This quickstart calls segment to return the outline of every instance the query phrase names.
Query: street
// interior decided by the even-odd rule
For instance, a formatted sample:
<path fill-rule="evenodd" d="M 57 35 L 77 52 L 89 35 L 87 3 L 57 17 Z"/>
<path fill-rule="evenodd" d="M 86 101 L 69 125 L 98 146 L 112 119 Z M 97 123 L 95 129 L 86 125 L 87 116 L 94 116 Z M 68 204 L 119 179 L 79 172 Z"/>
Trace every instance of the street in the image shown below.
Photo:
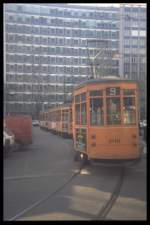
<path fill-rule="evenodd" d="M 38 127 L 33 127 L 33 143 L 29 146 L 13 152 L 4 159 L 4 220 L 78 220 L 95 220 L 97 214 L 110 197 L 116 185 L 120 171 L 118 167 L 99 165 L 88 165 L 80 171 L 82 172 L 76 176 L 63 188 L 55 194 L 52 194 L 66 182 L 73 173 L 79 169 L 79 163 L 73 161 L 73 145 L 71 139 L 63 139 L 63 138 L 42 130 Z M 143 156 L 141 162 L 133 167 L 126 168 L 124 177 L 119 196 L 107 215 L 106 220 L 146 220 L 147 215 L 146 200 L 147 199 L 146 192 L 146 156 Z"/>

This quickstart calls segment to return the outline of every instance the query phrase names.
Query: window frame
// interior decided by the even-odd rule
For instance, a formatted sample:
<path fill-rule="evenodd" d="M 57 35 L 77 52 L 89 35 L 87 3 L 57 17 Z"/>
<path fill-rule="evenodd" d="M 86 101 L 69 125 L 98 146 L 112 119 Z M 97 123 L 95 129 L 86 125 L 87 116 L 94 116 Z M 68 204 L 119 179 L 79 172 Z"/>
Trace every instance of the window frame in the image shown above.
<path fill-rule="evenodd" d="M 75 124 L 78 125 L 83 126 L 87 126 L 88 121 L 87 118 L 87 92 L 83 92 L 79 94 L 74 96 L 75 110 Z M 85 103 L 85 112 L 84 110 L 85 114 L 85 122 L 83 123 L 84 120 L 82 119 L 83 117 L 81 109 L 82 111 L 82 107 Z M 77 118 L 77 114 L 76 107 L 79 106 L 79 124 Z M 82 97 L 84 93 L 85 97 L 83 100 Z M 77 96 L 79 98 L 77 102 L 76 100 Z"/>
<path fill-rule="evenodd" d="M 122 89 L 122 125 L 125 126 L 133 126 L 137 125 L 138 114 L 137 109 L 138 105 L 137 104 L 137 89 L 135 88 L 129 88 L 131 89 L 127 88 L 123 88 L 125 89 Z M 124 111 L 124 107 L 123 109 L 124 105 L 124 99 L 126 98 L 130 98 L 134 99 L 135 103 L 134 108 L 135 106 L 134 114 L 135 118 L 135 122 L 133 123 L 124 123 L 124 114 L 125 116 Z M 131 94 L 124 93 L 125 90 L 132 90 L 135 92 Z"/>
<path fill-rule="evenodd" d="M 104 89 L 100 88 L 96 88 L 98 89 L 89 90 L 89 121 L 90 127 L 103 127 L 105 124 L 104 115 L 105 111 L 104 104 L 105 106 L 104 100 L 105 102 L 104 98 L 105 100 L 104 95 Z M 91 99 L 98 99 L 102 100 L 103 109 L 102 118 L 102 122 L 103 120 L 102 124 L 94 124 L 94 126 L 91 122 L 91 113 L 90 109 Z M 91 95 L 91 92 L 98 92 L 99 90 L 100 94 L 98 95 Z"/>

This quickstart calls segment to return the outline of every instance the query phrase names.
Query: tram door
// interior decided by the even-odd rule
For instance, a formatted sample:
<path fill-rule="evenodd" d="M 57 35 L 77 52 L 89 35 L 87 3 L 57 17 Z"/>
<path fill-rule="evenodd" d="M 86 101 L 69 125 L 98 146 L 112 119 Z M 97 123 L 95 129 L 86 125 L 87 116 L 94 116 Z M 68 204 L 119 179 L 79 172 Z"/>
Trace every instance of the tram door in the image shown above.
<path fill-rule="evenodd" d="M 87 150 L 87 110 L 86 97 L 86 93 L 82 93 L 80 94 L 75 96 L 75 119 L 74 117 L 75 122 L 74 127 L 76 129 L 72 129 L 74 130 L 74 141 L 75 149 L 79 151 L 86 152 Z"/>

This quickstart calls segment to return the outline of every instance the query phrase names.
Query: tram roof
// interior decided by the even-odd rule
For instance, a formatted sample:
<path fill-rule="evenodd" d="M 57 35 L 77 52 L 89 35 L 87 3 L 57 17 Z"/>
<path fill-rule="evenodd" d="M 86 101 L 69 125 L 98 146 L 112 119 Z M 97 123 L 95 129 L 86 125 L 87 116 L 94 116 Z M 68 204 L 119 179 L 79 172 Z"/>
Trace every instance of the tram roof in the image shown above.
<path fill-rule="evenodd" d="M 51 110 L 56 110 L 61 108 L 70 107 L 71 107 L 71 102 L 69 103 L 65 103 L 57 105 L 50 107 L 45 111 L 40 111 L 40 115 L 42 113 L 48 113 L 50 109 Z"/>
<path fill-rule="evenodd" d="M 71 102 L 69 103 L 65 103 L 54 106 L 50 107 L 48 110 L 48 111 L 54 109 L 58 109 L 62 108 L 69 107 L 71 106 Z"/>
<path fill-rule="evenodd" d="M 136 82 L 137 84 L 137 81 L 132 80 L 125 78 L 116 77 L 110 76 L 111 77 L 106 77 L 95 79 L 90 79 L 83 82 L 82 82 L 75 87 L 74 90 L 78 89 L 79 88 L 83 87 L 89 84 L 93 84 L 104 83 L 108 83 L 112 82 L 115 83 L 113 82 L 117 83 L 121 82 L 134 83 Z"/>

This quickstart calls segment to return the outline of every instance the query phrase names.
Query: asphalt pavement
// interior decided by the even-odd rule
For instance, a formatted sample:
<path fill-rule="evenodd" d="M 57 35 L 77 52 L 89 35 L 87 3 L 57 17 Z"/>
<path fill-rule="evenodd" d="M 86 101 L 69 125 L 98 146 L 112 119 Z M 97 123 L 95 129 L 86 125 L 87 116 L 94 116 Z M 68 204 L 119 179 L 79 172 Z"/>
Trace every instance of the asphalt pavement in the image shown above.
<path fill-rule="evenodd" d="M 118 179 L 119 173 L 119 169 L 114 167 L 110 167 L 99 165 L 91 165 L 87 166 L 82 170 L 80 175 L 76 176 L 72 181 L 56 194 L 52 197 L 48 198 L 53 192 L 64 184 L 74 172 L 78 170 L 80 165 L 73 160 L 73 145 L 71 139 L 63 139 L 63 138 L 42 130 L 38 127 L 33 127 L 33 142 L 30 146 L 18 149 L 18 151 L 12 153 L 4 159 L 4 220 L 33 220 L 37 221 L 42 220 L 91 220 L 95 218 L 98 212 L 109 199 Z M 123 183 L 120 194 L 115 204 L 110 211 L 106 219 L 111 220 L 146 220 L 146 213 L 147 209 L 146 202 L 147 197 L 146 194 L 146 153 L 140 163 L 133 167 L 132 166 L 126 169 Z M 40 200 L 45 199 L 45 201 Z"/>

